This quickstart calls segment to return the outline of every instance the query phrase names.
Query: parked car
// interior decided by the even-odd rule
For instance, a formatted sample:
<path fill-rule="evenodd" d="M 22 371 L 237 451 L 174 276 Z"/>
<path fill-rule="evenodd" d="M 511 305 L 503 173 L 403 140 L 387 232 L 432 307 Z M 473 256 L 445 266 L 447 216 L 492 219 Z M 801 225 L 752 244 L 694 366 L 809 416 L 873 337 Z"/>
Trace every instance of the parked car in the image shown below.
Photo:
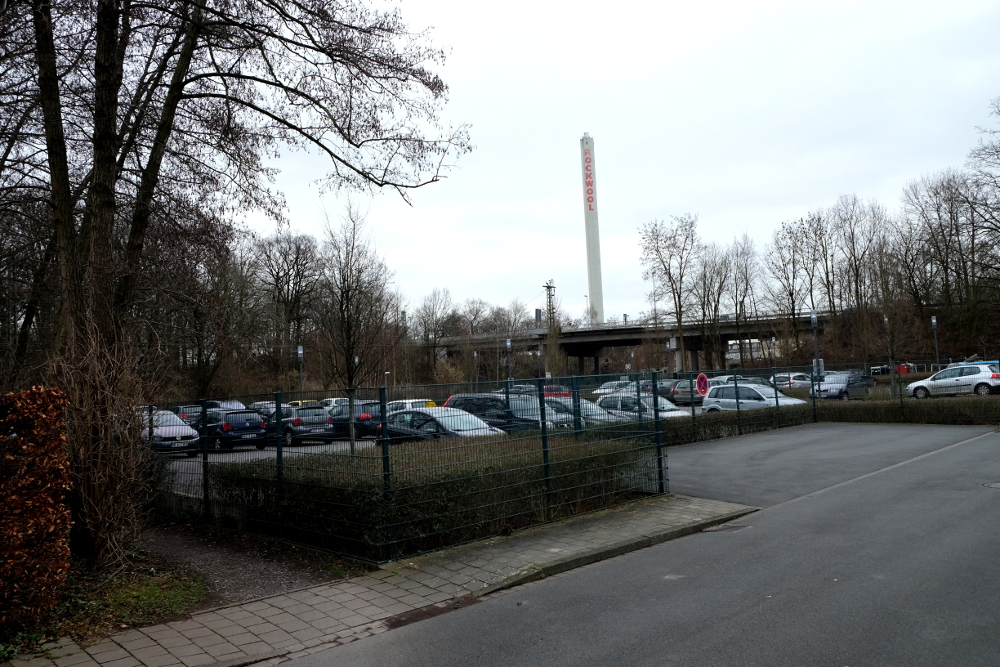
<path fill-rule="evenodd" d="M 387 403 L 387 411 L 390 413 L 402 410 L 414 410 L 437 407 L 435 401 L 428 399 L 404 399 L 392 401 Z"/>
<path fill-rule="evenodd" d="M 377 428 L 381 420 L 381 404 L 377 401 L 355 401 L 353 414 L 350 414 L 350 408 L 349 404 L 338 405 L 328 410 L 334 437 L 343 438 L 349 437 L 349 422 L 354 421 L 355 438 L 374 437 L 378 434 Z"/>
<path fill-rule="evenodd" d="M 661 380 L 657 382 L 657 391 L 660 396 L 666 395 L 675 384 L 683 380 L 677 379 L 668 379 L 666 380 Z M 652 393 L 653 386 L 651 382 L 643 383 L 642 390 L 645 393 Z"/>
<path fill-rule="evenodd" d="M 247 408 L 254 410 L 264 417 L 270 417 L 276 411 L 276 403 L 273 401 L 262 401 L 253 403 Z M 293 409 L 291 405 L 283 402 L 281 405 L 283 411 Z"/>
<path fill-rule="evenodd" d="M 860 369 L 848 369 L 840 372 L 860 378 L 862 382 L 864 382 L 867 387 L 873 387 L 876 383 L 875 378 L 870 374 L 866 373 Z"/>
<path fill-rule="evenodd" d="M 728 384 L 711 388 L 702 405 L 703 412 L 729 411 L 737 409 L 737 399 L 741 410 L 775 407 L 776 403 L 780 407 L 806 404 L 806 401 L 788 397 L 773 388 L 762 386 Z M 774 399 L 777 393 L 777 401 Z"/>
<path fill-rule="evenodd" d="M 309 399 L 311 400 L 297 400 L 289 401 L 289 405 L 296 408 L 301 407 L 325 407 L 318 401 Z"/>
<path fill-rule="evenodd" d="M 322 406 L 326 408 L 330 408 L 335 406 L 344 405 L 348 404 L 349 400 L 348 398 L 340 397 L 333 397 L 329 398 L 325 398 L 318 401 Z"/>
<path fill-rule="evenodd" d="M 810 393 L 810 397 L 845 400 L 854 399 L 863 399 L 868 395 L 869 389 L 861 375 L 839 373 L 835 374 L 827 373 L 818 380 Z"/>
<path fill-rule="evenodd" d="M 579 401 L 580 416 L 582 424 L 586 426 L 603 425 L 625 421 L 625 419 L 612 414 L 595 403 L 581 398 Z M 572 398 L 556 398 L 556 400 L 566 407 L 572 417 L 574 408 Z"/>
<path fill-rule="evenodd" d="M 812 385 L 811 375 L 806 373 L 788 373 L 786 374 L 777 374 L 771 377 L 772 384 L 782 388 L 810 388 Z"/>
<path fill-rule="evenodd" d="M 537 386 L 528 384 L 513 384 L 508 388 L 503 386 L 493 392 L 494 393 L 499 395 L 514 394 L 537 394 Z"/>
<path fill-rule="evenodd" d="M 536 396 L 519 395 L 510 397 L 510 409 L 518 418 L 534 420 L 536 429 L 541 427 L 541 411 L 539 401 Z M 573 427 L 573 416 L 571 411 L 556 398 L 545 398 L 546 411 L 545 420 L 549 428 Z"/>
<path fill-rule="evenodd" d="M 677 405 L 691 405 L 692 401 L 696 405 L 700 405 L 704 397 L 697 391 L 696 380 L 680 380 L 674 384 L 664 396 L 668 400 Z"/>
<path fill-rule="evenodd" d="M 617 381 L 611 381 L 603 384 L 592 392 L 597 395 L 605 395 L 617 392 L 626 389 L 633 384 L 631 381 L 625 380 L 621 380 Z"/>
<path fill-rule="evenodd" d="M 1000 391 L 1000 373 L 997 365 L 987 364 L 967 364 L 945 369 L 924 380 L 911 383 L 906 386 L 906 393 L 916 398 L 927 398 L 933 396 L 971 394 L 980 395 L 987 395 Z"/>
<path fill-rule="evenodd" d="M 334 431 L 331 417 L 324 408 L 320 407 L 282 407 L 282 438 L 283 446 L 289 446 L 307 444 L 321 444 L 331 441 L 334 437 Z M 263 449 L 267 441 L 275 442 L 277 438 L 277 428 L 276 414 L 272 413 L 266 420 L 266 440 L 256 443 L 257 449 Z"/>
<path fill-rule="evenodd" d="M 572 397 L 573 393 L 571 388 L 561 385 L 545 385 L 543 388 L 543 394 L 547 397 Z"/>
<path fill-rule="evenodd" d="M 184 452 L 191 456 L 196 455 L 199 442 L 199 436 L 197 432 L 173 412 L 163 410 L 155 412 L 151 415 L 141 412 L 142 418 L 142 425 L 141 438 L 149 444 L 153 451 L 168 452 Z"/>
<path fill-rule="evenodd" d="M 263 417 L 256 411 L 247 409 L 240 411 L 228 411 L 214 410 L 205 412 L 205 419 L 203 424 L 201 414 L 196 415 L 196 420 L 191 424 L 204 439 L 207 449 L 218 451 L 223 449 L 232 450 L 238 443 L 256 444 L 265 442 L 266 432 L 266 424 Z"/>
<path fill-rule="evenodd" d="M 391 443 L 426 440 L 448 437 L 478 437 L 503 434 L 502 430 L 490 426 L 476 416 L 462 410 L 443 407 L 428 407 L 419 409 L 396 411 L 386 417 L 388 438 Z"/>
<path fill-rule="evenodd" d="M 246 406 L 238 400 L 230 399 L 220 399 L 216 400 L 207 400 L 206 403 L 207 408 L 212 409 L 235 410 L 245 410 Z"/>
<path fill-rule="evenodd" d="M 536 430 L 540 427 L 538 419 L 523 418 L 516 415 L 507 405 L 504 397 L 493 394 L 456 394 L 445 400 L 444 407 L 450 407 L 466 411 L 477 416 L 491 426 L 505 431 Z"/>
<path fill-rule="evenodd" d="M 184 405 L 171 408 L 171 412 L 174 412 L 181 420 L 190 425 L 198 419 L 202 411 L 201 405 L 195 405 Z"/>
<path fill-rule="evenodd" d="M 630 392 L 622 392 L 605 396 L 596 401 L 598 406 L 614 416 L 628 420 L 652 419 L 654 403 L 652 395 L 643 395 L 639 397 Z M 660 418 L 667 418 L 688 416 L 688 413 L 664 398 L 660 396 L 658 405 Z"/>

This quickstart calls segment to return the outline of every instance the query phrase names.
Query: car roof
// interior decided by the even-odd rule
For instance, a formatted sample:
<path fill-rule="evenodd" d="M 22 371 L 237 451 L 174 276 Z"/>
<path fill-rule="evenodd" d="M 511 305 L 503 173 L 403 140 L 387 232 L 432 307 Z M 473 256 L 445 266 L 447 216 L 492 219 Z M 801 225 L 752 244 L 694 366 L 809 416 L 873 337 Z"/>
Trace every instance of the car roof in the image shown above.
<path fill-rule="evenodd" d="M 453 415 L 470 415 L 472 414 L 460 409 L 447 407 L 430 407 L 428 408 L 421 408 L 410 410 L 412 412 L 420 412 L 435 417 Z"/>

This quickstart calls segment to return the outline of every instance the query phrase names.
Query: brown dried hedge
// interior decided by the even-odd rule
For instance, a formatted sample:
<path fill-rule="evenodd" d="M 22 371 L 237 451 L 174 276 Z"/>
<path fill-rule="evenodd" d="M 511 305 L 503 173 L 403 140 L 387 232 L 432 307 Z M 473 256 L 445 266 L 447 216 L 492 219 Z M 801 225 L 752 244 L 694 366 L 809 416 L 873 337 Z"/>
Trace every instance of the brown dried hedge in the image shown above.
<path fill-rule="evenodd" d="M 71 523 L 70 513 L 64 501 L 70 482 L 64 423 L 66 398 L 59 390 L 36 387 L 32 389 L 0 396 L 0 627 L 27 626 L 55 604 L 69 568 L 68 535 Z"/>

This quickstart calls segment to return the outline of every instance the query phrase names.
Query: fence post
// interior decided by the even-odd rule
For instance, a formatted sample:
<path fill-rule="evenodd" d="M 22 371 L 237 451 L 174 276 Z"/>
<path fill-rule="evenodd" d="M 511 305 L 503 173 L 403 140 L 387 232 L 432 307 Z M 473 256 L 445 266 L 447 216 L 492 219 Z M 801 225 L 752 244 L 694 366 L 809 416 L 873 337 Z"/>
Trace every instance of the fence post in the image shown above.
<path fill-rule="evenodd" d="M 818 392 L 819 385 L 817 383 L 816 375 L 818 371 L 818 363 L 814 363 L 810 373 L 810 385 L 811 389 L 810 394 L 812 399 L 813 415 L 814 424 L 818 422 L 818 419 L 816 403 L 816 395 Z"/>
<path fill-rule="evenodd" d="M 540 421 L 544 472 L 546 487 L 546 510 L 547 518 L 551 520 L 552 510 L 552 482 L 549 453 L 548 440 L 548 431 L 546 417 L 546 407 L 544 397 L 544 379 L 536 379 L 540 412 Z"/>
<path fill-rule="evenodd" d="M 379 388 L 380 411 L 380 429 L 379 438 L 381 442 L 384 497 L 386 504 L 391 507 L 392 491 L 390 451 L 389 447 L 390 443 L 387 424 L 387 388 L 383 386 Z M 393 524 L 394 512 L 389 511 L 385 516 L 388 545 L 388 559 L 392 560 L 394 556 L 394 533 Z"/>
<path fill-rule="evenodd" d="M 780 408 L 778 394 L 778 385 L 776 371 L 776 367 L 772 364 L 772 384 L 774 389 L 775 405 L 776 410 L 775 415 L 776 426 L 780 428 Z M 791 379 L 789 375 L 789 382 Z"/>
<path fill-rule="evenodd" d="M 574 416 L 574 427 L 575 437 L 579 438 L 582 429 L 581 416 L 581 408 L 579 384 L 579 378 L 575 375 L 571 381 L 573 414 Z"/>
<path fill-rule="evenodd" d="M 275 403 L 275 433 L 277 441 L 276 446 L 276 474 L 279 481 L 283 479 L 283 427 L 282 402 L 282 392 L 279 391 L 274 393 Z"/>
<path fill-rule="evenodd" d="M 733 374 L 733 381 L 735 392 L 737 417 L 738 435 L 743 435 L 741 420 L 741 416 L 740 397 L 738 381 L 738 374 Z"/>
<path fill-rule="evenodd" d="M 652 386 L 654 425 L 654 439 L 656 450 L 657 464 L 658 492 L 662 494 L 667 492 L 664 455 L 661 432 L 661 424 L 659 410 L 658 372 L 652 371 Z"/>
<path fill-rule="evenodd" d="M 698 438 L 697 422 L 695 408 L 695 402 L 693 397 L 693 393 L 690 393 L 690 400 L 693 430 L 693 442 L 697 442 Z M 692 372 L 688 374 L 689 376 L 689 390 L 693 390 L 694 373 Z"/>
<path fill-rule="evenodd" d="M 208 449 L 207 444 L 203 435 L 199 433 L 198 441 L 202 456 L 202 484 L 203 506 L 203 515 L 206 520 L 209 516 L 209 491 L 208 468 Z M 201 409 L 200 422 L 203 432 L 207 430 L 207 402 L 204 398 L 200 400 Z"/>

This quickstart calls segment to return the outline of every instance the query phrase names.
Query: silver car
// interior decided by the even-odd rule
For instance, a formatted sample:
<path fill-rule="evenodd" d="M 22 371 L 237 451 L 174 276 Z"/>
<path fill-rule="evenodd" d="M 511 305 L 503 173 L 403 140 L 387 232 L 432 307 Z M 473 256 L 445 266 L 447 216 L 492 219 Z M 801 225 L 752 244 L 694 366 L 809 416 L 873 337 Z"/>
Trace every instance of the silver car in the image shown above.
<path fill-rule="evenodd" d="M 810 388 L 812 384 L 812 380 L 810 375 L 805 373 L 792 373 L 788 374 L 777 374 L 770 379 L 773 384 L 782 388 Z"/>
<path fill-rule="evenodd" d="M 645 394 L 640 397 L 628 391 L 604 396 L 597 401 L 598 406 L 616 417 L 630 420 L 649 419 L 653 417 L 653 410 L 654 404 L 652 395 Z M 659 397 L 658 405 L 660 418 L 682 417 L 689 416 L 690 412 L 679 408 L 663 397 Z"/>
<path fill-rule="evenodd" d="M 986 395 L 1000 391 L 1000 373 L 997 366 L 992 364 L 966 364 L 959 366 L 945 369 L 924 380 L 908 384 L 906 388 L 906 393 L 916 398 L 927 398 L 932 396 L 959 395 L 965 394 Z"/>
<path fill-rule="evenodd" d="M 702 405 L 703 412 L 716 412 L 720 411 L 756 409 L 779 406 L 780 407 L 802 405 L 807 401 L 788 397 L 773 388 L 759 385 L 742 385 L 728 384 L 711 388 Z"/>

